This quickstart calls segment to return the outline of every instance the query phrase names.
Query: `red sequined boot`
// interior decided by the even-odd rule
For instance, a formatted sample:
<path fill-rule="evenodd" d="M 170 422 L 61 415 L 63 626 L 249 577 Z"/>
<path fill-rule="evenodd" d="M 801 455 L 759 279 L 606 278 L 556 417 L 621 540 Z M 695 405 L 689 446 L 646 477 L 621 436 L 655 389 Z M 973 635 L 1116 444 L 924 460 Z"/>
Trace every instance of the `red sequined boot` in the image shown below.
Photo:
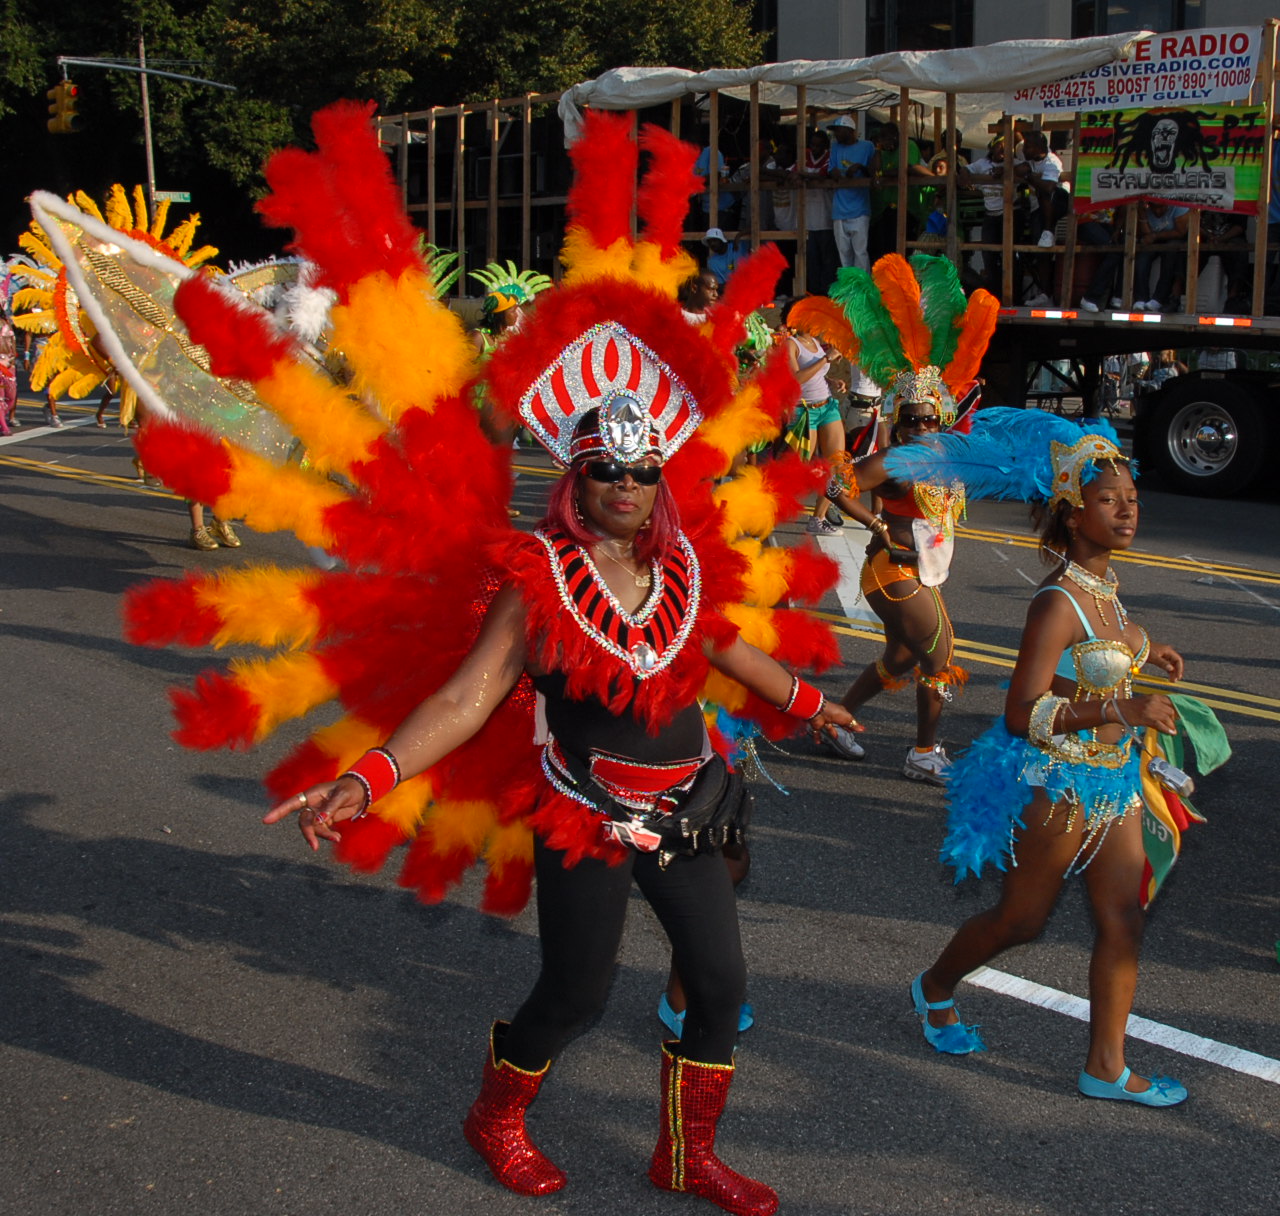
<path fill-rule="evenodd" d="M 661 1189 L 694 1193 L 739 1216 L 770 1216 L 778 1210 L 778 1197 L 771 1188 L 732 1170 L 718 1159 L 714 1152 L 715 1131 L 733 1078 L 734 1066 L 697 1063 L 674 1056 L 671 1050 L 677 1043 L 662 1044 L 662 1108 L 659 1138 L 649 1171 L 650 1180 Z"/>
<path fill-rule="evenodd" d="M 464 1121 L 463 1130 L 467 1141 L 484 1160 L 496 1179 L 512 1191 L 526 1195 L 541 1195 L 556 1192 L 566 1185 L 566 1175 L 537 1149 L 528 1136 L 525 1125 L 525 1112 L 536 1096 L 550 1066 L 550 1062 L 537 1072 L 526 1071 L 498 1057 L 502 1040 L 508 1028 L 508 1023 L 495 1022 L 491 1030 L 490 1049 L 485 1062 L 481 1091 Z"/>

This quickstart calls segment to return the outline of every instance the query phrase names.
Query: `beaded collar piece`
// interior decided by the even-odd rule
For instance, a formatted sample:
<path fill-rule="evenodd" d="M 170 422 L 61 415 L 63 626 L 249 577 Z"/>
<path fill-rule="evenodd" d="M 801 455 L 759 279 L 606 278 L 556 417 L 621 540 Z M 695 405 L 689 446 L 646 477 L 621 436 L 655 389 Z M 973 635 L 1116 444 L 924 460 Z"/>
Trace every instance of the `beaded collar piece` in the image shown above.
<path fill-rule="evenodd" d="M 570 616 L 594 643 L 625 665 L 637 680 L 645 680 L 663 672 L 681 651 L 696 623 L 701 597 L 701 571 L 692 546 L 682 532 L 677 536 L 677 550 L 664 562 L 654 562 L 651 567 L 652 590 L 637 613 L 630 614 L 621 606 L 585 550 L 559 531 L 539 529 L 534 534 L 546 551 L 559 596 Z"/>
<path fill-rule="evenodd" d="M 1123 628 L 1128 622 L 1127 614 L 1118 597 L 1118 579 L 1113 570 L 1109 567 L 1104 577 L 1096 576 L 1072 560 L 1066 560 L 1062 574 L 1092 598 L 1100 619 L 1104 626 L 1108 624 L 1103 605 L 1108 602 L 1114 606 L 1118 625 Z"/>

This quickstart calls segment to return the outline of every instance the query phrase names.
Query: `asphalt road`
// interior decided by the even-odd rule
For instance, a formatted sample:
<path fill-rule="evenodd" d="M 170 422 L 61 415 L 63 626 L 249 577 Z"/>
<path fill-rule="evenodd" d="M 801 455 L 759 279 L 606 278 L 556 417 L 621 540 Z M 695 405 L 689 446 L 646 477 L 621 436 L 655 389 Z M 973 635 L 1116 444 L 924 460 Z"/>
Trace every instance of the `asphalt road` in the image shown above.
<path fill-rule="evenodd" d="M 537 1140 L 570 1175 L 569 1189 L 546 1200 L 521 1199 L 499 1188 L 463 1141 L 458 1126 L 477 1086 L 489 1019 L 510 1014 L 536 972 L 532 917 L 502 923 L 477 913 L 474 882 L 437 907 L 424 907 L 386 875 L 357 876 L 307 853 L 292 828 L 263 828 L 259 775 L 300 736 L 288 731 L 255 753 L 187 753 L 171 742 L 165 689 L 210 665 L 210 654 L 130 649 L 119 637 L 119 597 L 132 583 L 241 561 L 305 561 L 291 538 L 248 534 L 240 554 L 188 550 L 183 504 L 133 482 L 128 440 L 88 423 L 49 433 L 30 425 L 0 450 L 0 634 L 4 652 L 0 780 L 3 995 L 0 999 L 0 1210 L 9 1216 L 462 1213 L 714 1212 L 704 1201 L 656 1192 L 643 1176 L 656 1131 L 659 1026 L 654 1015 L 667 957 L 656 923 L 638 899 L 607 1012 L 559 1061 L 529 1120 Z M 719 1146 L 724 1158 L 777 1187 L 785 1214 L 1274 1214 L 1280 1189 L 1280 817 L 1275 808 L 1280 529 L 1276 502 L 1222 503 L 1171 497 L 1146 488 L 1138 553 L 1119 567 L 1126 606 L 1155 635 L 1183 649 L 1190 682 L 1219 707 L 1236 755 L 1201 783 L 1196 802 L 1210 822 L 1188 834 L 1182 860 L 1152 909 L 1135 1012 L 1158 1026 L 1129 1047 L 1134 1067 L 1181 1077 L 1193 1096 L 1174 1111 L 1089 1102 L 1075 1095 L 1086 1026 L 1066 1014 L 973 984 L 960 990 L 964 1019 L 981 1023 L 991 1051 L 967 1058 L 939 1057 L 922 1040 L 906 989 L 964 917 L 994 897 L 994 883 L 954 885 L 935 859 L 943 825 L 941 796 L 898 775 L 912 723 L 910 697 L 885 698 L 866 710 L 868 758 L 855 766 L 797 741 L 764 761 L 786 796 L 759 780 L 753 871 L 740 895 L 758 1026 L 745 1036 Z M 943 724 L 947 746 L 964 745 L 996 713 L 1036 567 L 1021 506 L 976 504 L 963 531 L 947 597 L 973 680 Z M 998 960 L 999 972 L 1078 997 L 1086 992 L 1089 927 L 1078 884 L 1071 884 L 1044 939 Z M 834 693 L 877 653 L 873 633 L 833 598 L 847 667 L 819 681 Z M 529 518 L 548 484 L 537 470 L 520 476 L 517 501 Z"/>

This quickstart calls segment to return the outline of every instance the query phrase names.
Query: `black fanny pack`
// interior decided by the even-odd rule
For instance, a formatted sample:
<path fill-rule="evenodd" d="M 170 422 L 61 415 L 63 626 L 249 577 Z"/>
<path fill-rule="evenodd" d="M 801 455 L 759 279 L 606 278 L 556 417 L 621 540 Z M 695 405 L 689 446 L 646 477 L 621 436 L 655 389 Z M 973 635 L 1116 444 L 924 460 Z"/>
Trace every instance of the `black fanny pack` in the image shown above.
<path fill-rule="evenodd" d="M 591 801 L 598 811 L 611 819 L 611 835 L 620 842 L 643 852 L 658 852 L 660 866 L 664 868 L 673 857 L 721 850 L 727 845 L 744 843 L 754 801 L 738 773 L 729 769 L 720 755 L 714 753 L 698 772 L 689 790 L 677 795 L 675 808 L 669 812 L 640 812 L 621 804 L 594 779 L 586 765 L 562 749 L 557 756 L 557 764 L 572 780 L 578 792 Z"/>

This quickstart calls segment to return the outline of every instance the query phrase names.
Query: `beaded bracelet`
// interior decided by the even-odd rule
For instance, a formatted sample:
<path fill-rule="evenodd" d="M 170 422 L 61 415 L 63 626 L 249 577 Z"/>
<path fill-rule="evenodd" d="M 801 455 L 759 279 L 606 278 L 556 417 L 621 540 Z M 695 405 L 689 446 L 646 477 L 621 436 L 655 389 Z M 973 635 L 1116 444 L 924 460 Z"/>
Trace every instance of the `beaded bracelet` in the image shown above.
<path fill-rule="evenodd" d="M 793 676 L 791 692 L 786 702 L 778 707 L 780 711 L 791 716 L 805 720 L 810 720 L 822 711 L 825 699 L 818 689 L 800 680 L 798 676 Z"/>
<path fill-rule="evenodd" d="M 1031 743 L 1043 749 L 1048 748 L 1054 736 L 1054 725 L 1058 712 L 1062 707 L 1070 704 L 1069 699 L 1046 692 L 1035 701 L 1030 712 L 1028 728 L 1028 738 Z"/>
<path fill-rule="evenodd" d="M 379 747 L 370 750 L 339 777 L 353 777 L 362 787 L 366 795 L 366 803 L 354 818 L 359 818 L 366 814 L 373 803 L 392 791 L 401 781 L 400 769 L 394 757 L 387 749 Z"/>

